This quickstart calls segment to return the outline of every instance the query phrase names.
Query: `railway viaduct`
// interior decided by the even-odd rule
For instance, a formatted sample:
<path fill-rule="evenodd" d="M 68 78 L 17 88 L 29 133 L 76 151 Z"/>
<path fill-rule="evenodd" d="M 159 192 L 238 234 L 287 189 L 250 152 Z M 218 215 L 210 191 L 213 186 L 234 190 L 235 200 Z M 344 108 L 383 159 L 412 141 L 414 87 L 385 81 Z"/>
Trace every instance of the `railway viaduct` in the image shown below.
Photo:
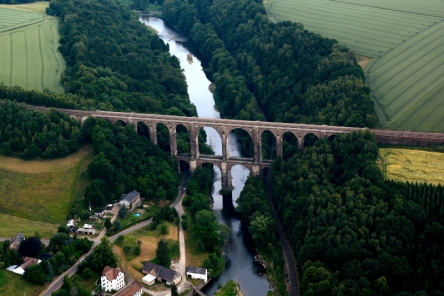
<path fill-rule="evenodd" d="M 297 124 L 287 123 L 217 119 L 134 113 L 102 111 L 88 111 L 54 108 L 58 111 L 66 114 L 82 123 L 89 117 L 101 118 L 113 123 L 120 121 L 125 124 L 134 124 L 137 129 L 137 123 L 143 123 L 147 125 L 151 142 L 157 145 L 157 124 L 163 124 L 168 128 L 170 140 L 170 148 L 171 154 L 176 156 L 181 161 L 188 163 L 191 172 L 204 163 L 211 163 L 218 166 L 222 174 L 222 189 L 231 189 L 231 182 L 230 171 L 232 166 L 240 164 L 249 169 L 253 174 L 258 175 L 262 169 L 271 167 L 272 160 L 262 159 L 262 133 L 269 131 L 274 135 L 276 142 L 276 156 L 282 156 L 283 150 L 282 146 L 284 133 L 290 132 L 297 138 L 299 149 L 303 149 L 305 136 L 312 133 L 319 139 L 341 134 L 356 132 L 365 128 L 360 128 L 320 125 Z M 372 129 L 371 131 L 375 134 L 377 143 L 384 144 L 393 144 L 427 146 L 427 145 L 444 143 L 444 134 L 435 133 L 383 130 Z M 248 133 L 252 139 L 253 145 L 253 158 L 234 158 L 229 156 L 228 149 L 228 134 L 235 129 L 242 129 Z M 215 129 L 221 138 L 222 146 L 222 156 L 200 154 L 199 149 L 198 138 L 199 132 L 202 127 L 211 127 Z M 185 155 L 178 154 L 177 149 L 176 131 L 178 124 L 187 127 L 190 137 L 190 153 Z M 27 106 L 28 108 L 41 111 L 50 110 L 47 108 L 41 107 Z"/>

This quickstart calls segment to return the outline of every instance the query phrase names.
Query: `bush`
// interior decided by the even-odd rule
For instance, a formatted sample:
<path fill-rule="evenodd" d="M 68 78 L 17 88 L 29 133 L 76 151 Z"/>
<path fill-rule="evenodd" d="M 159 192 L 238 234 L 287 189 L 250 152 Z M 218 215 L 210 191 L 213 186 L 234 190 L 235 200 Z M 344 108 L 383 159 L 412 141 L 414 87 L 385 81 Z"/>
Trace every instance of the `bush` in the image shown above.
<path fill-rule="evenodd" d="M 168 235 L 169 233 L 169 228 L 168 224 L 164 223 L 163 223 L 159 225 L 158 224 L 158 229 L 161 235 Z"/>
<path fill-rule="evenodd" d="M 187 220 L 183 220 L 182 219 L 181 224 L 183 230 L 187 230 L 187 224 L 188 224 Z"/>
<path fill-rule="evenodd" d="M 82 273 L 82 278 L 86 280 L 87 280 L 91 278 L 93 274 L 91 270 L 89 268 L 85 268 Z"/>
<path fill-rule="evenodd" d="M 119 212 L 119 216 L 122 218 L 126 217 L 128 213 L 128 210 L 125 204 L 123 204 L 120 209 Z"/>
<path fill-rule="evenodd" d="M 135 245 L 137 246 L 133 247 L 133 253 L 135 256 L 139 256 L 141 253 L 141 249 L 140 245 Z"/>
<path fill-rule="evenodd" d="M 131 255 L 132 251 L 132 247 L 130 246 L 125 245 L 123 248 L 123 250 L 126 256 L 127 256 Z"/>
<path fill-rule="evenodd" d="M 158 225 L 156 221 L 153 221 L 150 225 L 150 230 L 156 230 L 157 229 L 157 225 Z"/>

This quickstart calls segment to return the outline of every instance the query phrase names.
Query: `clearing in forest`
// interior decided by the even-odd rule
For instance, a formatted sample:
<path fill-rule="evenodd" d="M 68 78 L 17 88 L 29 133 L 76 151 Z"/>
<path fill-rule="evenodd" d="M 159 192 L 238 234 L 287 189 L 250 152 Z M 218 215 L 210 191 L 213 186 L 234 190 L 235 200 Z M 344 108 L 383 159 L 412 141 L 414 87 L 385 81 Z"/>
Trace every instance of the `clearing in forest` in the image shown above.
<path fill-rule="evenodd" d="M 66 64 L 61 54 L 58 50 L 60 37 L 58 31 L 59 19 L 43 14 L 24 10 L 13 9 L 16 7 L 21 7 L 23 5 L 17 5 L 10 7 L 3 4 L 0 8 L 0 45 L 0 83 L 9 86 L 13 86 L 17 85 L 26 89 L 32 89 L 40 91 L 47 90 L 55 92 L 64 92 L 61 82 L 61 73 L 65 72 Z M 27 5 L 29 9 L 41 10 L 42 4 L 37 5 Z"/>
<path fill-rule="evenodd" d="M 289 20 L 302 23 L 306 29 L 336 40 L 354 50 L 360 55 L 373 58 L 364 70 L 375 106 L 376 112 L 383 128 L 402 130 L 444 132 L 444 112 L 440 112 L 444 104 L 444 77 L 443 73 L 444 63 L 444 8 L 442 0 L 427 0 L 423 1 L 407 0 L 342 0 L 338 1 L 322 0 L 277 0 L 267 5 L 267 9 L 271 18 L 277 21 Z"/>
<path fill-rule="evenodd" d="M 444 153 L 418 150 L 399 149 L 389 148 L 379 148 L 379 159 L 378 163 L 388 179 L 403 182 L 413 182 L 433 184 L 435 185 L 444 184 Z"/>
<path fill-rule="evenodd" d="M 82 162 L 91 161 L 93 152 L 90 146 L 81 149 L 76 153 L 62 159 L 26 161 L 10 157 L 0 156 L 0 237 L 9 237 L 11 233 L 21 231 L 32 235 L 36 229 L 45 237 L 49 237 L 49 232 L 57 226 L 65 222 L 71 207 L 76 191 L 84 190 L 85 184 L 79 181 L 82 172 L 87 166 Z M 1 222 L 8 219 L 8 223 Z"/>

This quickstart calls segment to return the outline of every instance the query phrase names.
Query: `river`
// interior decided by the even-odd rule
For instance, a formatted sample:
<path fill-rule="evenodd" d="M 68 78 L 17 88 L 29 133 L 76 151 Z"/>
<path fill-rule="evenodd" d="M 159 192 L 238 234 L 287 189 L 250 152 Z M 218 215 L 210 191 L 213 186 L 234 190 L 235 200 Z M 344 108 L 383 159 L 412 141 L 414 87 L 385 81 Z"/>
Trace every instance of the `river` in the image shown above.
<path fill-rule="evenodd" d="M 261 275 L 263 271 L 262 266 L 255 262 L 252 244 L 246 238 L 245 233 L 238 218 L 228 211 L 223 211 L 222 196 L 218 193 L 221 188 L 221 174 L 219 169 L 215 166 L 215 180 L 212 192 L 212 196 L 214 201 L 213 210 L 216 214 L 219 222 L 228 225 L 231 230 L 231 235 L 223 249 L 227 259 L 226 268 L 222 274 L 204 287 L 203 292 L 207 295 L 214 295 L 219 285 L 223 286 L 227 281 L 232 280 L 238 282 L 243 293 L 247 296 L 253 296 L 266 295 L 269 289 L 269 284 L 265 276 Z M 210 82 L 204 72 L 201 61 L 196 57 L 193 45 L 188 42 L 188 38 L 168 26 L 160 19 L 154 16 L 142 15 L 140 21 L 157 30 L 160 38 L 169 45 L 170 53 L 178 58 L 187 80 L 189 97 L 192 103 L 196 106 L 198 117 L 207 118 L 220 118 L 220 114 L 215 108 L 213 96 L 209 89 Z M 234 206 L 244 186 L 245 181 L 249 174 L 249 170 L 242 166 L 234 166 L 231 172 L 234 189 L 232 193 Z M 213 128 L 205 127 L 207 142 L 213 149 L 217 155 L 222 155 L 222 146 L 220 136 Z M 229 156 L 240 156 L 240 145 L 235 134 L 229 134 Z M 187 57 L 192 54 L 192 63 Z"/>

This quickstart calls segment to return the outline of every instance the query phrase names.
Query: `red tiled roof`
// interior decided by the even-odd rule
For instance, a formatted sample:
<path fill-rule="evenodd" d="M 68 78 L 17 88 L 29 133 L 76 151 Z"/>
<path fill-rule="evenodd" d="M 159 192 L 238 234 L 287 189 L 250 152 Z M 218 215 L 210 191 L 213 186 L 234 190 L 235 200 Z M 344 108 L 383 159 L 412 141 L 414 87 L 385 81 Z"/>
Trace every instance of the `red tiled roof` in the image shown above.
<path fill-rule="evenodd" d="M 110 281 L 115 280 L 118 276 L 121 271 L 120 268 L 113 268 L 109 266 L 105 266 L 105 267 L 102 273 L 102 276 L 106 276 L 107 280 Z"/>
<path fill-rule="evenodd" d="M 116 296 L 132 296 L 142 289 L 142 287 L 138 281 L 136 280 L 130 284 L 117 293 Z"/>

